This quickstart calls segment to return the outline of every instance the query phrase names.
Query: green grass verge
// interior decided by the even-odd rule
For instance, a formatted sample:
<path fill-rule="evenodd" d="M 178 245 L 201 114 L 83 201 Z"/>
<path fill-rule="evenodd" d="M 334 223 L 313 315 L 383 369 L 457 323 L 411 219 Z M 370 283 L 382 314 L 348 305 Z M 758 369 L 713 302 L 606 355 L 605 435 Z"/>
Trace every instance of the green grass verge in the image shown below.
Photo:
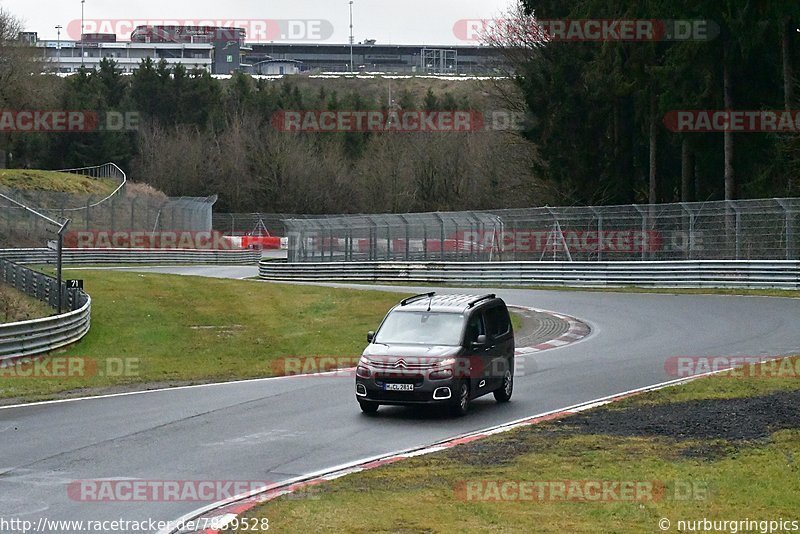
<path fill-rule="evenodd" d="M 342 532 L 606 532 L 625 533 L 660 532 L 659 521 L 666 517 L 676 533 L 678 520 L 800 519 L 797 514 L 800 494 L 800 429 L 781 429 L 765 438 L 732 443 L 721 439 L 681 440 L 658 432 L 630 437 L 601 432 L 576 430 L 574 419 L 568 418 L 501 434 L 474 443 L 334 480 L 266 503 L 246 514 L 248 518 L 269 518 L 270 530 L 285 532 L 321 531 Z M 621 499 L 592 502 L 546 498 L 526 500 L 465 500 L 466 481 L 488 484 L 494 481 L 641 481 L 663 483 L 661 497 L 647 502 Z M 657 406 L 668 412 L 688 401 L 746 398 L 796 390 L 800 387 L 797 377 L 736 379 L 713 377 L 635 397 L 582 414 L 586 416 L 608 415 L 609 411 Z M 644 428 L 658 429 L 660 420 L 645 420 Z M 698 450 L 715 450 L 710 456 L 691 452 Z M 477 495 L 488 496 L 483 485 Z"/>
<path fill-rule="evenodd" d="M 514 332 L 518 332 L 522 328 L 523 324 L 523 320 L 514 310 L 510 309 L 510 318 Z"/>
<path fill-rule="evenodd" d="M 21 292 L 11 286 L 0 283 L 0 323 L 9 323 L 47 317 L 54 314 L 54 310 L 44 303 Z"/>
<path fill-rule="evenodd" d="M 14 189 L 63 192 L 88 195 L 103 196 L 110 194 L 120 185 L 113 180 L 103 178 L 99 179 L 76 174 L 52 171 L 21 169 L 0 170 L 0 185 Z"/>
<path fill-rule="evenodd" d="M 99 370 L 110 369 L 104 376 L 63 376 L 56 378 L 15 377 L 12 370 L 0 370 L 0 398 L 18 398 L 27 401 L 49 399 L 65 392 L 83 393 L 100 392 L 107 388 L 135 385 L 140 388 L 153 384 L 194 383 L 273 376 L 280 370 L 273 362 L 278 358 L 316 356 L 355 356 L 363 350 L 367 331 L 375 329 L 385 314 L 402 296 L 397 294 L 211 279 L 181 276 L 101 271 L 82 271 L 80 275 L 92 300 L 92 325 L 90 333 L 78 344 L 53 354 L 59 358 L 74 356 L 96 362 Z M 117 367 L 107 367 L 110 358 L 113 365 L 131 361 L 129 376 L 118 376 Z"/>

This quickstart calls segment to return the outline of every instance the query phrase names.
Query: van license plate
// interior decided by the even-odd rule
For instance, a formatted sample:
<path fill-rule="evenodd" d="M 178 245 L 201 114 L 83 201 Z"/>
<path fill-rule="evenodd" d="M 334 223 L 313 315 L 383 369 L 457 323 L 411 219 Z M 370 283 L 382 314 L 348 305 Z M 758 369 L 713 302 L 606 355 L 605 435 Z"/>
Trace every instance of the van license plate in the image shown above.
<path fill-rule="evenodd" d="M 394 384 L 388 383 L 383 386 L 386 391 L 414 391 L 414 384 Z"/>

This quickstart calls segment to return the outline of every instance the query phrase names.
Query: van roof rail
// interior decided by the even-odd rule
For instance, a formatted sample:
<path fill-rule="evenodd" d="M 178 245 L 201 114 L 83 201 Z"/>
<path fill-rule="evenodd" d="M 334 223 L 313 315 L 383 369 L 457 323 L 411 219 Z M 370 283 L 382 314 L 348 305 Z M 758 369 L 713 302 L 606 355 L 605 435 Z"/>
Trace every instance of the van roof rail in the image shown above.
<path fill-rule="evenodd" d="M 492 299 L 496 298 L 496 294 L 488 294 L 481 296 L 477 297 L 469 302 L 468 304 L 468 308 L 472 308 L 473 307 L 480 302 L 484 300 Z"/>
<path fill-rule="evenodd" d="M 400 306 L 404 306 L 412 302 L 426 298 L 431 298 L 436 295 L 434 291 L 429 293 L 421 294 L 406 298 L 401 301 Z"/>

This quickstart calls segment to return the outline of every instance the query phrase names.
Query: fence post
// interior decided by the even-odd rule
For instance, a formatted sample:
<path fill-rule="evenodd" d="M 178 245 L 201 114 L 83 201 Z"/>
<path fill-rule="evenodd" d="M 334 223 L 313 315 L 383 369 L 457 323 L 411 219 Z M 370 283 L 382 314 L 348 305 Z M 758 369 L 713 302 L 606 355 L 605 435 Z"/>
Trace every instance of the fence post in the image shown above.
<path fill-rule="evenodd" d="M 393 253 L 391 239 L 391 226 L 387 219 L 386 223 L 386 238 L 387 246 L 386 259 L 387 261 L 393 259 Z"/>
<path fill-rule="evenodd" d="M 603 217 L 601 213 L 594 207 L 590 207 L 597 220 L 597 261 L 600 262 L 602 261 L 603 253 L 603 242 L 602 238 L 603 230 Z"/>
<path fill-rule="evenodd" d="M 409 261 L 410 249 L 410 235 L 409 224 L 406 218 L 402 214 L 398 214 L 398 217 L 402 220 L 405 232 L 405 261 Z"/>
<path fill-rule="evenodd" d="M 682 202 L 680 204 L 683 210 L 687 213 L 688 217 L 689 227 L 688 233 L 685 240 L 686 252 L 685 252 L 687 260 L 692 260 L 694 245 L 694 215 L 692 211 L 688 207 L 687 203 Z M 684 228 L 686 227 L 682 225 Z"/>
<path fill-rule="evenodd" d="M 352 261 L 353 256 L 352 245 L 352 231 L 350 227 L 351 226 L 347 226 L 345 234 L 345 261 Z"/>
<path fill-rule="evenodd" d="M 136 198 L 132 196 L 131 200 L 130 223 L 129 231 L 133 232 L 137 229 L 135 225 L 135 212 Z M 132 244 L 129 239 L 129 246 L 132 246 Z"/>
<path fill-rule="evenodd" d="M 111 233 L 115 232 L 116 228 L 115 214 L 116 210 L 116 200 L 113 196 L 110 201 L 110 213 Z"/>
<path fill-rule="evenodd" d="M 438 212 L 434 213 L 434 214 L 440 222 L 440 256 L 442 261 L 446 261 L 445 250 L 445 224 L 443 219 Z"/>
<path fill-rule="evenodd" d="M 428 257 L 428 234 L 427 232 L 428 228 L 426 223 L 423 219 L 423 259 L 427 261 Z"/>
<path fill-rule="evenodd" d="M 634 203 L 634 208 L 638 211 L 641 216 L 642 220 L 641 227 L 643 235 L 647 235 L 647 213 L 642 209 L 640 205 Z M 643 261 L 647 260 L 646 251 L 646 247 L 643 247 L 641 259 Z"/>
<path fill-rule="evenodd" d="M 784 199 L 774 199 L 781 207 L 784 212 L 784 218 L 786 242 L 785 253 L 785 260 L 791 260 L 795 259 L 794 244 L 793 219 L 794 212 L 786 204 Z"/>
<path fill-rule="evenodd" d="M 741 230 L 740 225 L 741 219 L 741 215 L 738 207 L 736 201 L 728 201 L 730 207 L 734 213 L 734 230 L 735 252 L 736 260 L 741 260 Z"/>

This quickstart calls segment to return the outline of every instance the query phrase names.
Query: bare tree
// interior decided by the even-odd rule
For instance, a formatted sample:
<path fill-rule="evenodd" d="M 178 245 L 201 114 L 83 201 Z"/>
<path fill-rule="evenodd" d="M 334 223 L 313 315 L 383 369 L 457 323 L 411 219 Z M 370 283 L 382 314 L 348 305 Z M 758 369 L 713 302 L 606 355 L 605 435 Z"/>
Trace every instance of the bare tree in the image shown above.
<path fill-rule="evenodd" d="M 36 96 L 41 94 L 42 90 L 41 85 L 31 76 L 42 72 L 42 62 L 38 60 L 35 48 L 19 40 L 19 35 L 23 29 L 22 22 L 0 6 L 0 109 L 17 109 L 25 107 L 35 102 Z M 6 153 L 8 149 L 8 135 L 0 132 L 0 168 L 4 168 L 6 164 Z"/>

